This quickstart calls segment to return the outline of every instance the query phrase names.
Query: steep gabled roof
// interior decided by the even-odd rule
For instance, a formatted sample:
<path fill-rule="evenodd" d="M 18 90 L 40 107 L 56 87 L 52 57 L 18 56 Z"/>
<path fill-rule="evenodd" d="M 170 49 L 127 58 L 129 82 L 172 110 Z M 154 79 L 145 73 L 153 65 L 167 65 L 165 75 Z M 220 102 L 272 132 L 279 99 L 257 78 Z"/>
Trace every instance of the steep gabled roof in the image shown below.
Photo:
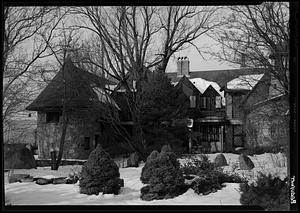
<path fill-rule="evenodd" d="M 220 86 L 215 82 L 206 80 L 202 78 L 190 78 L 189 80 L 192 82 L 201 93 L 202 95 L 207 90 L 209 86 L 212 86 L 215 91 L 220 95 L 223 97 L 224 97 L 224 92 L 220 92 Z"/>
<path fill-rule="evenodd" d="M 220 70 L 202 71 L 192 71 L 188 74 L 190 74 L 190 79 L 195 78 L 201 78 L 206 80 L 215 82 L 221 87 L 225 86 L 227 82 L 241 75 L 260 74 L 264 73 L 265 69 L 261 68 L 254 68 L 250 69 L 244 68 L 242 69 Z M 167 72 L 166 75 L 170 78 L 172 82 L 176 82 L 180 79 L 177 76 L 177 72 Z"/>
<path fill-rule="evenodd" d="M 206 95 L 213 94 L 215 96 L 221 96 L 219 92 L 217 92 L 217 90 L 211 85 L 210 84 L 204 92 L 203 91 L 203 96 L 208 96 Z"/>
<path fill-rule="evenodd" d="M 181 87 L 183 83 L 184 84 L 193 91 L 193 93 L 198 94 L 202 94 L 202 92 L 189 80 L 191 79 L 188 79 L 184 74 L 184 77 L 183 75 L 175 86 L 176 89 Z"/>
<path fill-rule="evenodd" d="M 94 88 L 100 88 L 104 90 L 106 84 L 114 84 L 114 83 L 104 78 L 88 72 L 77 67 L 72 63 L 71 59 L 67 58 L 64 63 L 64 69 L 62 68 L 51 81 L 46 87 L 30 105 L 25 109 L 33 111 L 48 110 L 60 108 L 62 107 L 65 92 L 64 88 L 66 88 L 66 101 L 67 106 L 71 107 L 88 107 L 89 104 L 94 104 L 96 99 L 98 102 L 102 102 L 99 98 L 99 94 L 97 94 Z M 63 83 L 65 79 L 66 84 Z"/>

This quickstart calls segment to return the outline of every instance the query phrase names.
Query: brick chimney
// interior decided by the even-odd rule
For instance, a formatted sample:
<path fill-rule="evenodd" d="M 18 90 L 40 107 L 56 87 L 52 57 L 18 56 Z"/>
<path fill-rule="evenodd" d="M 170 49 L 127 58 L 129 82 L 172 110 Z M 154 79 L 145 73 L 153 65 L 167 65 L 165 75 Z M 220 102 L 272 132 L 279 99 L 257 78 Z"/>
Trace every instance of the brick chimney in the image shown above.
<path fill-rule="evenodd" d="M 178 57 L 177 62 L 177 77 L 181 77 L 185 75 L 187 77 L 191 76 L 190 75 L 190 71 L 189 66 L 190 62 L 188 58 L 189 57 Z"/>
<path fill-rule="evenodd" d="M 246 54 L 245 53 L 241 53 L 240 66 L 241 69 L 246 67 Z"/>

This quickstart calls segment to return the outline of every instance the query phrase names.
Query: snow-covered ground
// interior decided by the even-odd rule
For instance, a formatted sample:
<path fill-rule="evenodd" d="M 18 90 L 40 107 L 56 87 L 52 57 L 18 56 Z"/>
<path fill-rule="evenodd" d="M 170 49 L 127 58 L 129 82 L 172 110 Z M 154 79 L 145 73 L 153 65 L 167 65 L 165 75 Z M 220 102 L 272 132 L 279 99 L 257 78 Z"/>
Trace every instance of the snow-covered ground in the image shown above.
<path fill-rule="evenodd" d="M 230 153 L 223 153 L 227 161 L 228 165 L 223 167 L 223 171 L 229 173 L 233 173 L 237 174 L 242 177 L 246 178 L 249 182 L 254 181 L 260 173 L 266 174 L 270 174 L 273 176 L 277 176 L 283 179 L 287 176 L 287 158 L 281 153 L 274 154 L 270 153 L 266 153 L 259 155 L 248 156 L 253 162 L 255 167 L 251 170 L 240 170 L 238 160 L 239 155 Z M 209 161 L 213 161 L 218 153 L 213 154 L 208 154 Z M 190 159 L 179 159 L 181 164 L 185 164 Z M 194 155 L 193 158 L 200 157 L 200 155 Z"/>
<path fill-rule="evenodd" d="M 120 176 L 124 181 L 124 185 L 119 195 L 106 194 L 92 195 L 79 194 L 79 184 L 57 184 L 39 185 L 33 182 L 21 183 L 11 183 L 5 182 L 5 200 L 12 205 L 240 205 L 240 200 L 239 184 L 235 183 L 225 183 L 225 187 L 218 191 L 204 196 L 196 194 L 191 188 L 185 193 L 177 197 L 172 199 L 149 201 L 144 201 L 140 199 L 140 190 L 143 186 L 140 180 L 140 176 L 143 165 L 142 163 L 138 168 L 120 168 Z M 250 157 L 253 161 L 256 167 L 252 170 L 247 172 L 236 169 L 234 165 L 238 165 L 238 155 L 235 154 L 225 153 L 229 166 L 223 168 L 229 172 L 236 172 L 240 174 L 254 173 L 260 171 L 269 172 L 274 175 L 282 176 L 286 175 L 286 166 L 282 167 L 277 163 L 272 162 L 272 158 L 277 155 L 266 154 Z M 61 166 L 58 171 L 53 171 L 48 167 L 39 167 L 36 169 L 23 170 L 23 169 L 14 170 L 14 174 L 29 174 L 36 177 L 44 177 L 42 176 L 55 177 L 68 176 L 69 173 L 80 171 L 81 166 Z M 213 160 L 216 154 L 210 154 L 208 159 Z M 188 160 L 186 159 L 180 159 L 180 162 L 183 164 Z"/>

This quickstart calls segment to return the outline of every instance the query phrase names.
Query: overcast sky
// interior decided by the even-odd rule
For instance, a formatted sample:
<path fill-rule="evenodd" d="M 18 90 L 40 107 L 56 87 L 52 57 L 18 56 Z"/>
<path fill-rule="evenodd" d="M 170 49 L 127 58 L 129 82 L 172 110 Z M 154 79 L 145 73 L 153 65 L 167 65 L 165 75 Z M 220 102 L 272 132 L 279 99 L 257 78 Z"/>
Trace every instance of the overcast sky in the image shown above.
<path fill-rule="evenodd" d="M 178 52 L 175 53 L 171 58 L 169 62 L 167 67 L 166 72 L 176 72 L 176 62 L 178 57 L 188 57 L 190 62 L 190 71 L 203 71 L 216 70 L 233 69 L 240 68 L 236 65 L 235 65 L 223 62 L 220 62 L 212 58 L 209 54 L 203 54 L 202 53 L 203 57 L 199 54 L 195 47 L 191 46 L 186 49 L 182 51 Z M 212 45 L 214 45 L 214 41 L 210 38 L 209 37 L 204 35 L 205 36 L 200 36 L 195 43 L 201 51 L 202 47 L 207 48 Z M 205 57 L 205 59 L 202 58 Z"/>
<path fill-rule="evenodd" d="M 214 59 L 208 54 L 203 54 L 204 58 L 199 54 L 195 47 L 189 45 L 185 50 L 174 53 L 170 59 L 167 67 L 165 72 L 176 72 L 176 62 L 178 57 L 188 57 L 190 61 L 190 71 L 202 71 L 217 70 L 232 69 L 239 68 L 235 65 L 229 64 L 225 62 L 220 62 Z M 204 50 L 209 47 L 214 45 L 214 40 L 204 34 L 195 40 L 194 43 L 200 50 Z M 72 25 L 74 20 L 74 16 L 70 15 L 64 21 L 66 25 Z M 90 35 L 91 31 L 85 30 L 81 30 L 81 38 L 85 39 Z M 33 46 L 30 40 L 24 44 L 24 50 L 29 50 Z M 52 60 L 56 61 L 55 57 L 49 57 L 40 61 L 52 61 Z"/>

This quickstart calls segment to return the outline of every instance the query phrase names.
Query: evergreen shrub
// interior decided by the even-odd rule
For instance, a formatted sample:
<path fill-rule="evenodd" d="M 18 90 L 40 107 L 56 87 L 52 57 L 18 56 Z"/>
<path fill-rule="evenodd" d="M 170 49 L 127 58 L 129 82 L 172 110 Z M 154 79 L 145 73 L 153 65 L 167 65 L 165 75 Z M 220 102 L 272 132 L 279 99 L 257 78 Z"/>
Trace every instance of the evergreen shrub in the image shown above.
<path fill-rule="evenodd" d="M 118 194 L 120 189 L 120 188 L 124 186 L 124 180 L 119 178 L 120 176 L 119 169 L 117 165 L 113 160 L 108 153 L 104 151 L 99 144 L 96 149 L 92 151 L 88 159 L 82 168 L 80 177 L 79 181 L 80 193 L 87 194 L 89 195 L 94 194 L 98 195 L 101 191 L 104 194 Z"/>
<path fill-rule="evenodd" d="M 240 184 L 240 188 L 242 193 L 241 196 L 240 201 L 242 205 L 255 206 L 259 206 L 263 208 L 268 211 L 281 211 L 288 210 L 289 200 L 289 193 L 288 176 L 283 181 L 278 177 L 273 177 L 270 175 L 260 174 L 256 182 L 252 183 L 249 185 L 246 183 Z"/>
<path fill-rule="evenodd" d="M 176 158 L 176 155 L 172 152 L 164 152 L 164 151 L 159 154 L 155 152 L 151 153 L 151 154 L 147 159 L 145 166 L 142 170 L 141 179 L 142 183 L 148 184 L 141 189 L 141 199 L 145 200 L 164 199 L 172 198 L 184 193 L 187 189 L 184 183 L 183 175 L 180 169 L 180 165 Z"/>

